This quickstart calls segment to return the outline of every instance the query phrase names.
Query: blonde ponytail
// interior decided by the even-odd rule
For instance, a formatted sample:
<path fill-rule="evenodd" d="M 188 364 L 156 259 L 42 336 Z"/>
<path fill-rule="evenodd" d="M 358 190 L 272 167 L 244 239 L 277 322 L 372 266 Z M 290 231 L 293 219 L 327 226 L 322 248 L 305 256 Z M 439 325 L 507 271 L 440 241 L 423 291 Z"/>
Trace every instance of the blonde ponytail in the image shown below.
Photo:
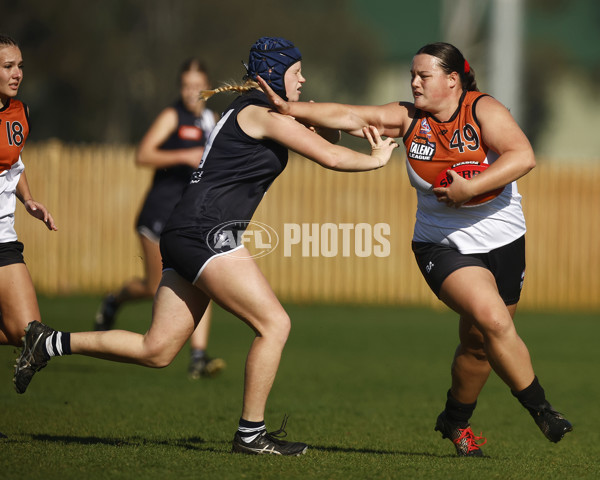
<path fill-rule="evenodd" d="M 212 90 L 205 90 L 200 92 L 200 100 L 206 100 L 210 98 L 214 95 L 220 93 L 233 91 L 239 94 L 247 92 L 251 90 L 260 88 L 258 83 L 254 80 L 248 79 L 243 85 L 229 84 L 225 84 L 222 86 Z"/>

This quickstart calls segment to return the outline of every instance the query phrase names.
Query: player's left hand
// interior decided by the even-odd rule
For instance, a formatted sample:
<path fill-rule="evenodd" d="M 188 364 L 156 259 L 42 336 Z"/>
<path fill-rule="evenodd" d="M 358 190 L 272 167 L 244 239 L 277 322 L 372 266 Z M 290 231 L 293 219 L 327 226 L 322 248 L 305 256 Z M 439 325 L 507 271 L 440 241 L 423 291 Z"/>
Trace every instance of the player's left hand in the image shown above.
<path fill-rule="evenodd" d="M 48 229 L 52 231 L 56 231 L 58 229 L 54 222 L 52 215 L 48 211 L 44 205 L 31 199 L 24 202 L 24 205 L 29 214 L 38 219 L 44 222 Z"/>
<path fill-rule="evenodd" d="M 385 166 L 388 162 L 393 152 L 393 150 L 399 146 L 391 136 L 383 140 L 377 128 L 373 126 L 363 127 L 363 132 L 366 138 L 369 142 L 371 146 L 371 156 L 378 159 L 379 164 L 378 168 Z"/>

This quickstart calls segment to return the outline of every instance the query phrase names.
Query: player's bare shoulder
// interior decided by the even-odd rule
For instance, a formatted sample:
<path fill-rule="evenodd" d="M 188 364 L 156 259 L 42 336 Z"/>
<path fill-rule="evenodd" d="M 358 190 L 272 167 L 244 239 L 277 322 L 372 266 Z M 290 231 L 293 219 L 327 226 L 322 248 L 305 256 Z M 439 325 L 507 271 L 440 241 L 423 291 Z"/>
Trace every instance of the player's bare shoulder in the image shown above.
<path fill-rule="evenodd" d="M 296 123 L 293 118 L 279 113 L 271 108 L 257 105 L 248 105 L 241 110 L 237 116 L 237 121 L 241 129 L 249 136 L 256 139 L 275 138 L 278 131 Z"/>
<path fill-rule="evenodd" d="M 478 120 L 484 120 L 484 121 L 490 117 L 494 117 L 498 116 L 502 117 L 511 116 L 509 110 L 499 101 L 493 97 L 489 95 L 484 95 L 479 98 L 475 104 L 475 108 L 474 112 Z"/>
<path fill-rule="evenodd" d="M 403 137 L 410 125 L 415 114 L 415 108 L 413 104 L 409 102 L 398 101 L 396 102 L 392 102 L 383 106 L 384 112 L 383 122 L 386 128 L 386 133 L 388 136 Z"/>

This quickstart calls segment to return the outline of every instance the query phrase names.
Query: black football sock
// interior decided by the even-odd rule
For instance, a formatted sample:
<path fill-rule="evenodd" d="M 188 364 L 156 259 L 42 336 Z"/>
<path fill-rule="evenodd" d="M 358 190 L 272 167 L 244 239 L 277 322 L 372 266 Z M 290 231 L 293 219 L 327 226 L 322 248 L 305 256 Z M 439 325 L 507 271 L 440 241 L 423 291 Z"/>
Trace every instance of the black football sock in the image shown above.
<path fill-rule="evenodd" d="M 447 399 L 445 407 L 446 415 L 447 419 L 452 423 L 457 424 L 461 429 L 467 426 L 477 404 L 477 402 L 466 404 L 460 402 L 453 397 L 450 390 L 447 391 Z"/>
<path fill-rule="evenodd" d="M 528 411 L 531 415 L 535 415 L 538 410 L 547 403 L 544 390 L 541 386 L 536 376 L 531 384 L 520 392 L 510 391 Z"/>

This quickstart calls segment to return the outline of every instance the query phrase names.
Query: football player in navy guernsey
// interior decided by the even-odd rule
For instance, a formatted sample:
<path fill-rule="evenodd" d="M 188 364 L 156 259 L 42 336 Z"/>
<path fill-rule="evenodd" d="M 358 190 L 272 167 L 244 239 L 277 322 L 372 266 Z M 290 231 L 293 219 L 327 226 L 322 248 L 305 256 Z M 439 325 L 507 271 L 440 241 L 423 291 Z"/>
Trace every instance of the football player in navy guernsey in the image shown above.
<path fill-rule="evenodd" d="M 191 58 L 183 62 L 179 72 L 179 82 L 180 98 L 172 105 L 161 111 L 144 136 L 136 153 L 136 164 L 155 169 L 152 184 L 146 196 L 136 223 L 136 230 L 142 247 L 145 273 L 144 278 L 132 278 L 120 287 L 118 291 L 108 294 L 104 299 L 96 315 L 94 330 L 108 330 L 113 328 L 116 315 L 121 306 L 132 301 L 153 298 L 160 282 L 162 266 L 159 243 L 161 233 L 191 176 L 200 163 L 208 137 L 216 124 L 217 115 L 206 107 L 206 102 L 199 98 L 200 92 L 210 87 L 207 69 L 200 59 Z M 188 374 L 191 379 L 216 376 L 225 366 L 223 359 L 210 357 L 206 352 L 211 325 L 211 308 L 210 304 L 190 339 L 191 352 Z"/>
<path fill-rule="evenodd" d="M 43 222 L 50 231 L 57 230 L 53 218 L 44 205 L 34 199 L 30 190 L 21 154 L 29 133 L 29 114 L 28 107 L 16 98 L 23 79 L 23 60 L 21 51 L 17 42 L 9 36 L 0 34 L 0 274 L 0 345 L 22 346 L 23 329 L 31 322 L 40 320 L 40 313 L 34 286 L 23 256 L 24 246 L 18 239 L 14 226 L 16 203 L 17 199 L 22 203 L 29 214 Z M 6 438 L 4 434 L 0 433 L 0 438 Z"/>
<path fill-rule="evenodd" d="M 32 323 L 26 334 L 24 348 L 17 362 L 14 380 L 18 392 L 24 392 L 35 372 L 44 367 L 51 357 L 61 354 L 52 346 L 65 344 L 61 351 L 153 367 L 164 367 L 172 361 L 194 330 L 212 299 L 248 324 L 256 334 L 247 357 L 241 417 L 233 441 L 233 452 L 252 454 L 301 455 L 308 449 L 305 443 L 284 441 L 279 437 L 284 433 L 285 421 L 277 432 L 268 433 L 264 421 L 265 407 L 291 327 L 290 319 L 243 242 L 222 241 L 223 238 L 238 238 L 271 184 L 287 165 L 288 148 L 328 169 L 343 171 L 369 171 L 385 166 L 397 145 L 391 138 L 382 139 L 376 129 L 365 125 L 364 134 L 371 144 L 371 155 L 366 155 L 329 142 L 313 130 L 289 116 L 275 112 L 256 81 L 258 74 L 267 80 L 274 90 L 291 102 L 298 101 L 304 82 L 300 50 L 283 38 L 263 37 L 251 47 L 244 84 L 221 87 L 210 93 L 233 91 L 240 94 L 227 108 L 209 138 L 201 162 L 161 234 L 160 246 L 163 262 L 162 278 L 154 301 L 152 321 L 149 331 L 143 335 L 121 330 L 70 333 L 56 331 L 45 325 Z"/>
<path fill-rule="evenodd" d="M 452 45 L 442 42 L 425 45 L 414 56 L 411 68 L 413 102 L 395 102 L 380 106 L 357 106 L 326 103 L 284 102 L 265 82 L 260 83 L 277 110 L 318 127 L 335 128 L 360 136 L 365 125 L 376 126 L 381 135 L 403 139 L 407 155 L 407 169 L 411 183 L 417 191 L 418 203 L 412 246 L 418 265 L 429 286 L 439 299 L 459 314 L 459 343 L 452 362 L 451 377 L 445 408 L 437 419 L 435 429 L 453 442 L 459 456 L 483 456 L 480 446 L 486 439 L 474 435 L 469 423 L 479 395 L 492 369 L 510 388 L 512 393 L 527 410 L 548 440 L 558 443 L 572 428 L 571 424 L 549 404 L 534 371 L 527 347 L 517 333 L 513 321 L 525 275 L 525 222 L 516 181 L 535 167 L 535 158 L 530 143 L 506 108 L 490 96 L 478 91 L 473 71 L 461 52 Z M 433 188 L 432 182 L 440 172 L 464 160 L 491 165 L 483 172 L 469 181 L 450 169 L 453 182 L 446 188 Z M 502 193 L 488 203 L 469 207 L 462 206 L 478 195 L 504 187 Z"/>

